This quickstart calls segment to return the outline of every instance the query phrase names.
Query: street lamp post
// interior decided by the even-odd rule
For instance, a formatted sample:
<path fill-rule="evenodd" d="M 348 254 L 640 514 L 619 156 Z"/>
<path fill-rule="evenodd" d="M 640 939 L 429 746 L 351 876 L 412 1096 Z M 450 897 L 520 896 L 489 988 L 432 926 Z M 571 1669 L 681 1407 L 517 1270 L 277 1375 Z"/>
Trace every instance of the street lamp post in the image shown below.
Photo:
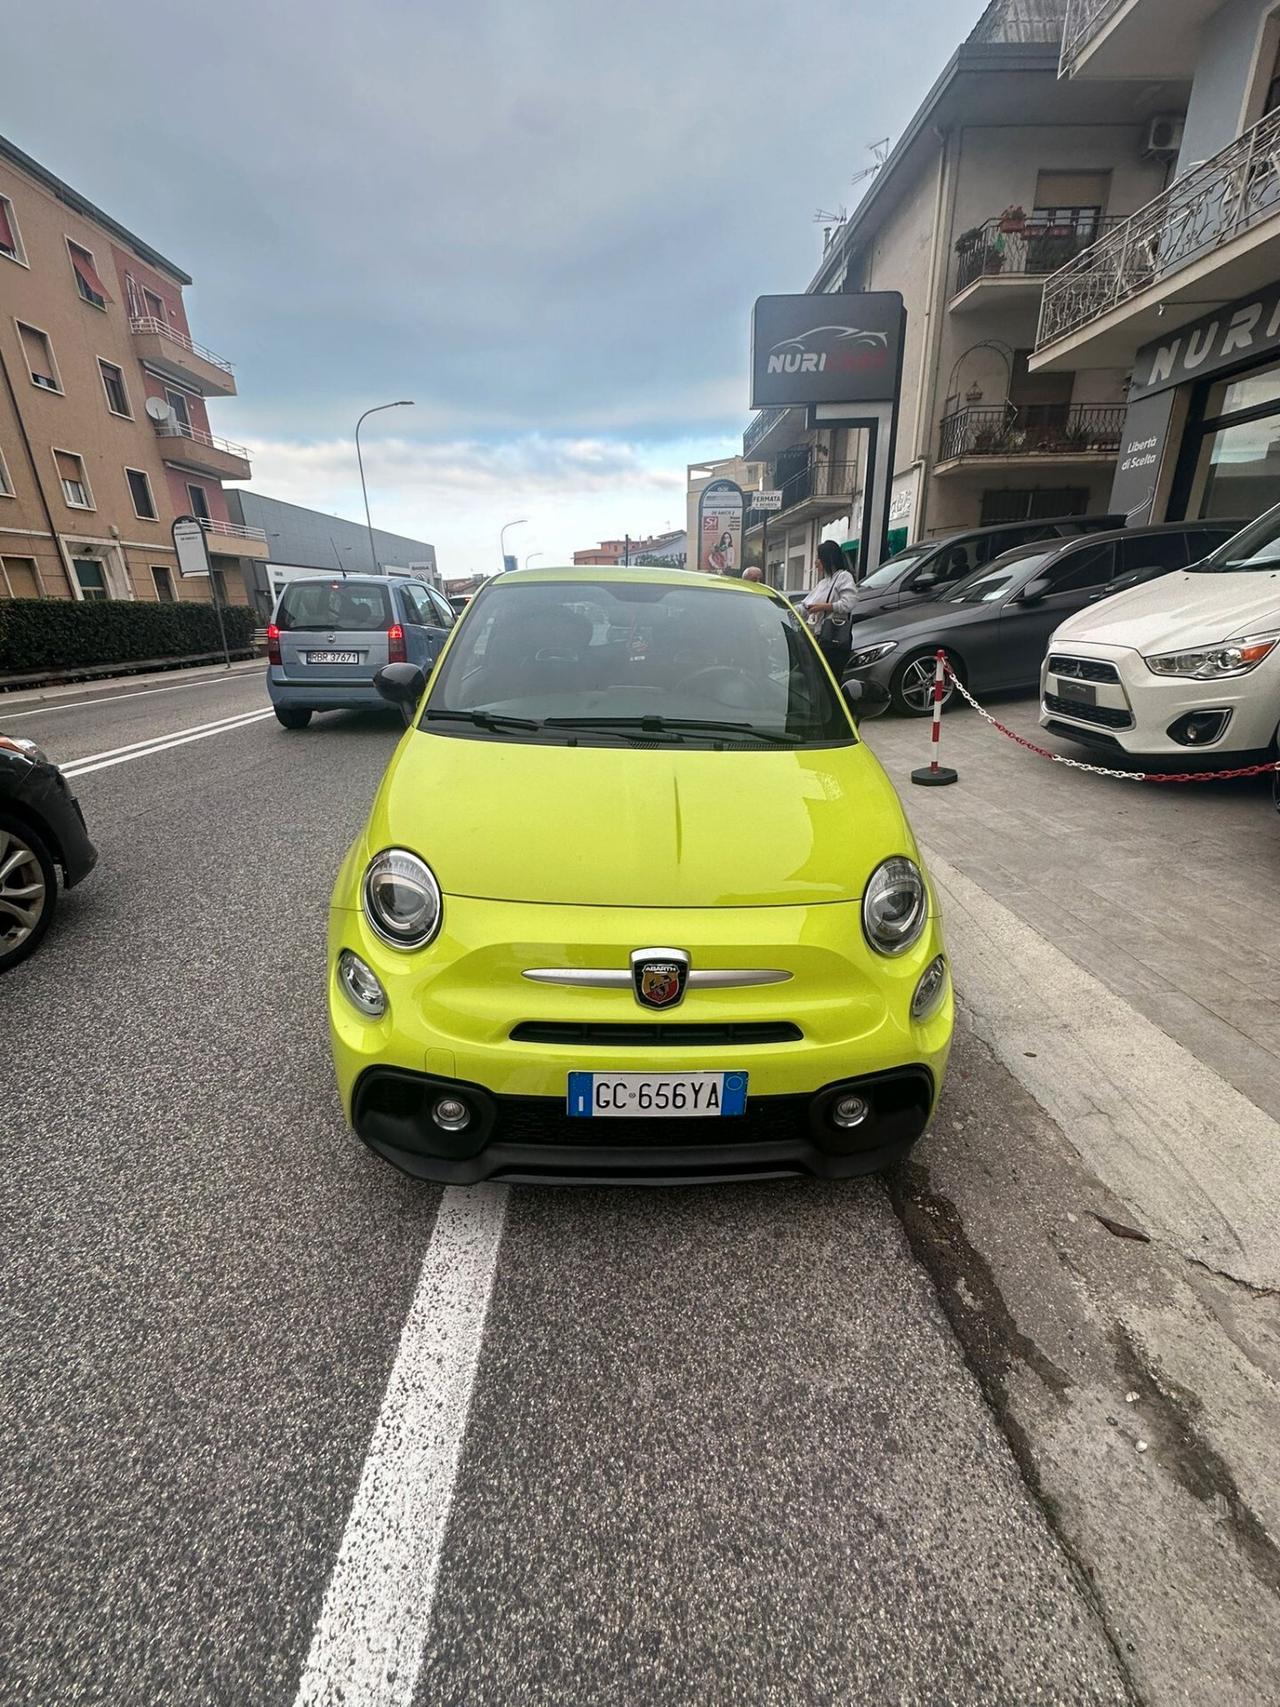
<path fill-rule="evenodd" d="M 502 570 L 506 570 L 505 535 L 509 529 L 519 525 L 527 525 L 528 518 L 521 518 L 504 524 L 500 531 L 500 558 Z"/>
<path fill-rule="evenodd" d="M 541 551 L 536 551 L 526 555 L 525 562 L 525 568 L 528 569 L 531 562 L 536 558 L 542 557 L 545 553 Z"/>
<path fill-rule="evenodd" d="M 375 406 L 363 412 L 356 422 L 355 439 L 371 554 L 371 567 L 374 574 L 378 573 L 377 559 L 360 443 L 360 428 L 365 419 L 371 414 L 391 408 L 413 406 L 413 400 L 399 400 L 382 405 Z"/>

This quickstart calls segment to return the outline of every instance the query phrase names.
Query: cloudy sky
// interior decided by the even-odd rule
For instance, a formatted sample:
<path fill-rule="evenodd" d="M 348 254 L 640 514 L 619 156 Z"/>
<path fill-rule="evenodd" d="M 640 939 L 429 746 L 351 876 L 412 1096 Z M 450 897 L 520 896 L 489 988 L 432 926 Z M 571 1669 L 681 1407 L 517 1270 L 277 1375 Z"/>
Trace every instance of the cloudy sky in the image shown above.
<path fill-rule="evenodd" d="M 189 0 L 46 0 L 9 10 L 5 30 L 3 132 L 195 276 L 188 298 L 194 335 L 235 362 L 242 396 L 213 406 L 214 428 L 253 447 L 256 490 L 356 518 L 362 514 L 351 432 L 368 405 L 404 396 L 417 405 L 372 420 L 362 434 L 376 522 L 436 543 L 446 576 L 494 566 L 502 521 L 530 517 L 509 543 L 550 563 L 601 537 L 683 526 L 685 464 L 734 450 L 747 417 L 746 347 L 751 300 L 762 292 L 804 288 L 821 254 L 814 210 L 852 204 L 869 143 L 899 130 L 982 8 L 979 0 L 652 0 L 633 8 L 580 0 L 220 0 L 216 7 Z"/>

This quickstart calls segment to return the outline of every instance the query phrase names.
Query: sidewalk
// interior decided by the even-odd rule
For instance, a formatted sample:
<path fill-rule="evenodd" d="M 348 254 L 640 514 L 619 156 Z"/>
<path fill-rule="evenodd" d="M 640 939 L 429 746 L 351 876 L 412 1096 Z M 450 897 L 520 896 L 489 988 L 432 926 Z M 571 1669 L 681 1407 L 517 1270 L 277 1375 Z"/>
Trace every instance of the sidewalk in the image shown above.
<path fill-rule="evenodd" d="M 68 698 L 90 698 L 111 693 L 122 688 L 142 690 L 159 686 L 174 686 L 209 678 L 265 671 L 266 658 L 236 661 L 229 666 L 218 664 L 107 676 L 69 683 L 61 683 L 41 688 L 17 689 L 10 693 L 0 692 L 0 724 L 7 710 Z"/>

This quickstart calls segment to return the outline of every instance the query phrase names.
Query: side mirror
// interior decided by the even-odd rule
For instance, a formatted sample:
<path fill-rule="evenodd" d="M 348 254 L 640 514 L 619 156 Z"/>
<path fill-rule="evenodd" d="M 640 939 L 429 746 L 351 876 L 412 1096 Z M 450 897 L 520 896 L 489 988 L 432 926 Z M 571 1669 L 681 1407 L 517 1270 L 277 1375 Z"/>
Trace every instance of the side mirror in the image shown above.
<path fill-rule="evenodd" d="M 1048 578 L 1036 578 L 1028 583 L 1021 594 L 1021 602 L 1026 605 L 1036 605 L 1042 603 L 1046 597 L 1053 589 L 1053 584 Z"/>
<path fill-rule="evenodd" d="M 932 590 L 940 584 L 944 578 L 942 574 L 938 572 L 920 574 L 913 583 L 913 590 L 920 592 L 927 592 Z"/>
<path fill-rule="evenodd" d="M 887 710 L 891 702 L 888 690 L 881 684 L 873 680 L 864 680 L 854 677 L 845 680 L 842 684 L 842 692 L 846 702 L 855 717 L 860 720 L 881 715 Z"/>
<path fill-rule="evenodd" d="M 399 708 L 407 727 L 426 688 L 426 676 L 419 666 L 407 663 L 393 663 L 382 667 L 374 676 L 374 684 L 381 697 Z"/>

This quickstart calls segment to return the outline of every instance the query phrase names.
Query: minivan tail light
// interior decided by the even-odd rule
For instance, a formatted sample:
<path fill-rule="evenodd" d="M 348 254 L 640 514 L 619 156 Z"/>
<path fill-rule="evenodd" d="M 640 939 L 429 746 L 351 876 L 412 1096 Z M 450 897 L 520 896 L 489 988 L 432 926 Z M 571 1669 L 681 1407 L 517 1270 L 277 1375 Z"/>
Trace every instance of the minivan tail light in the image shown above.
<path fill-rule="evenodd" d="M 282 666 L 282 659 L 280 645 L 280 628 L 274 622 L 268 625 L 266 633 L 269 665 Z"/>
<path fill-rule="evenodd" d="M 393 663 L 403 663 L 407 661 L 407 657 L 403 626 L 397 623 L 392 625 L 387 631 L 388 649 L 388 662 Z"/>

